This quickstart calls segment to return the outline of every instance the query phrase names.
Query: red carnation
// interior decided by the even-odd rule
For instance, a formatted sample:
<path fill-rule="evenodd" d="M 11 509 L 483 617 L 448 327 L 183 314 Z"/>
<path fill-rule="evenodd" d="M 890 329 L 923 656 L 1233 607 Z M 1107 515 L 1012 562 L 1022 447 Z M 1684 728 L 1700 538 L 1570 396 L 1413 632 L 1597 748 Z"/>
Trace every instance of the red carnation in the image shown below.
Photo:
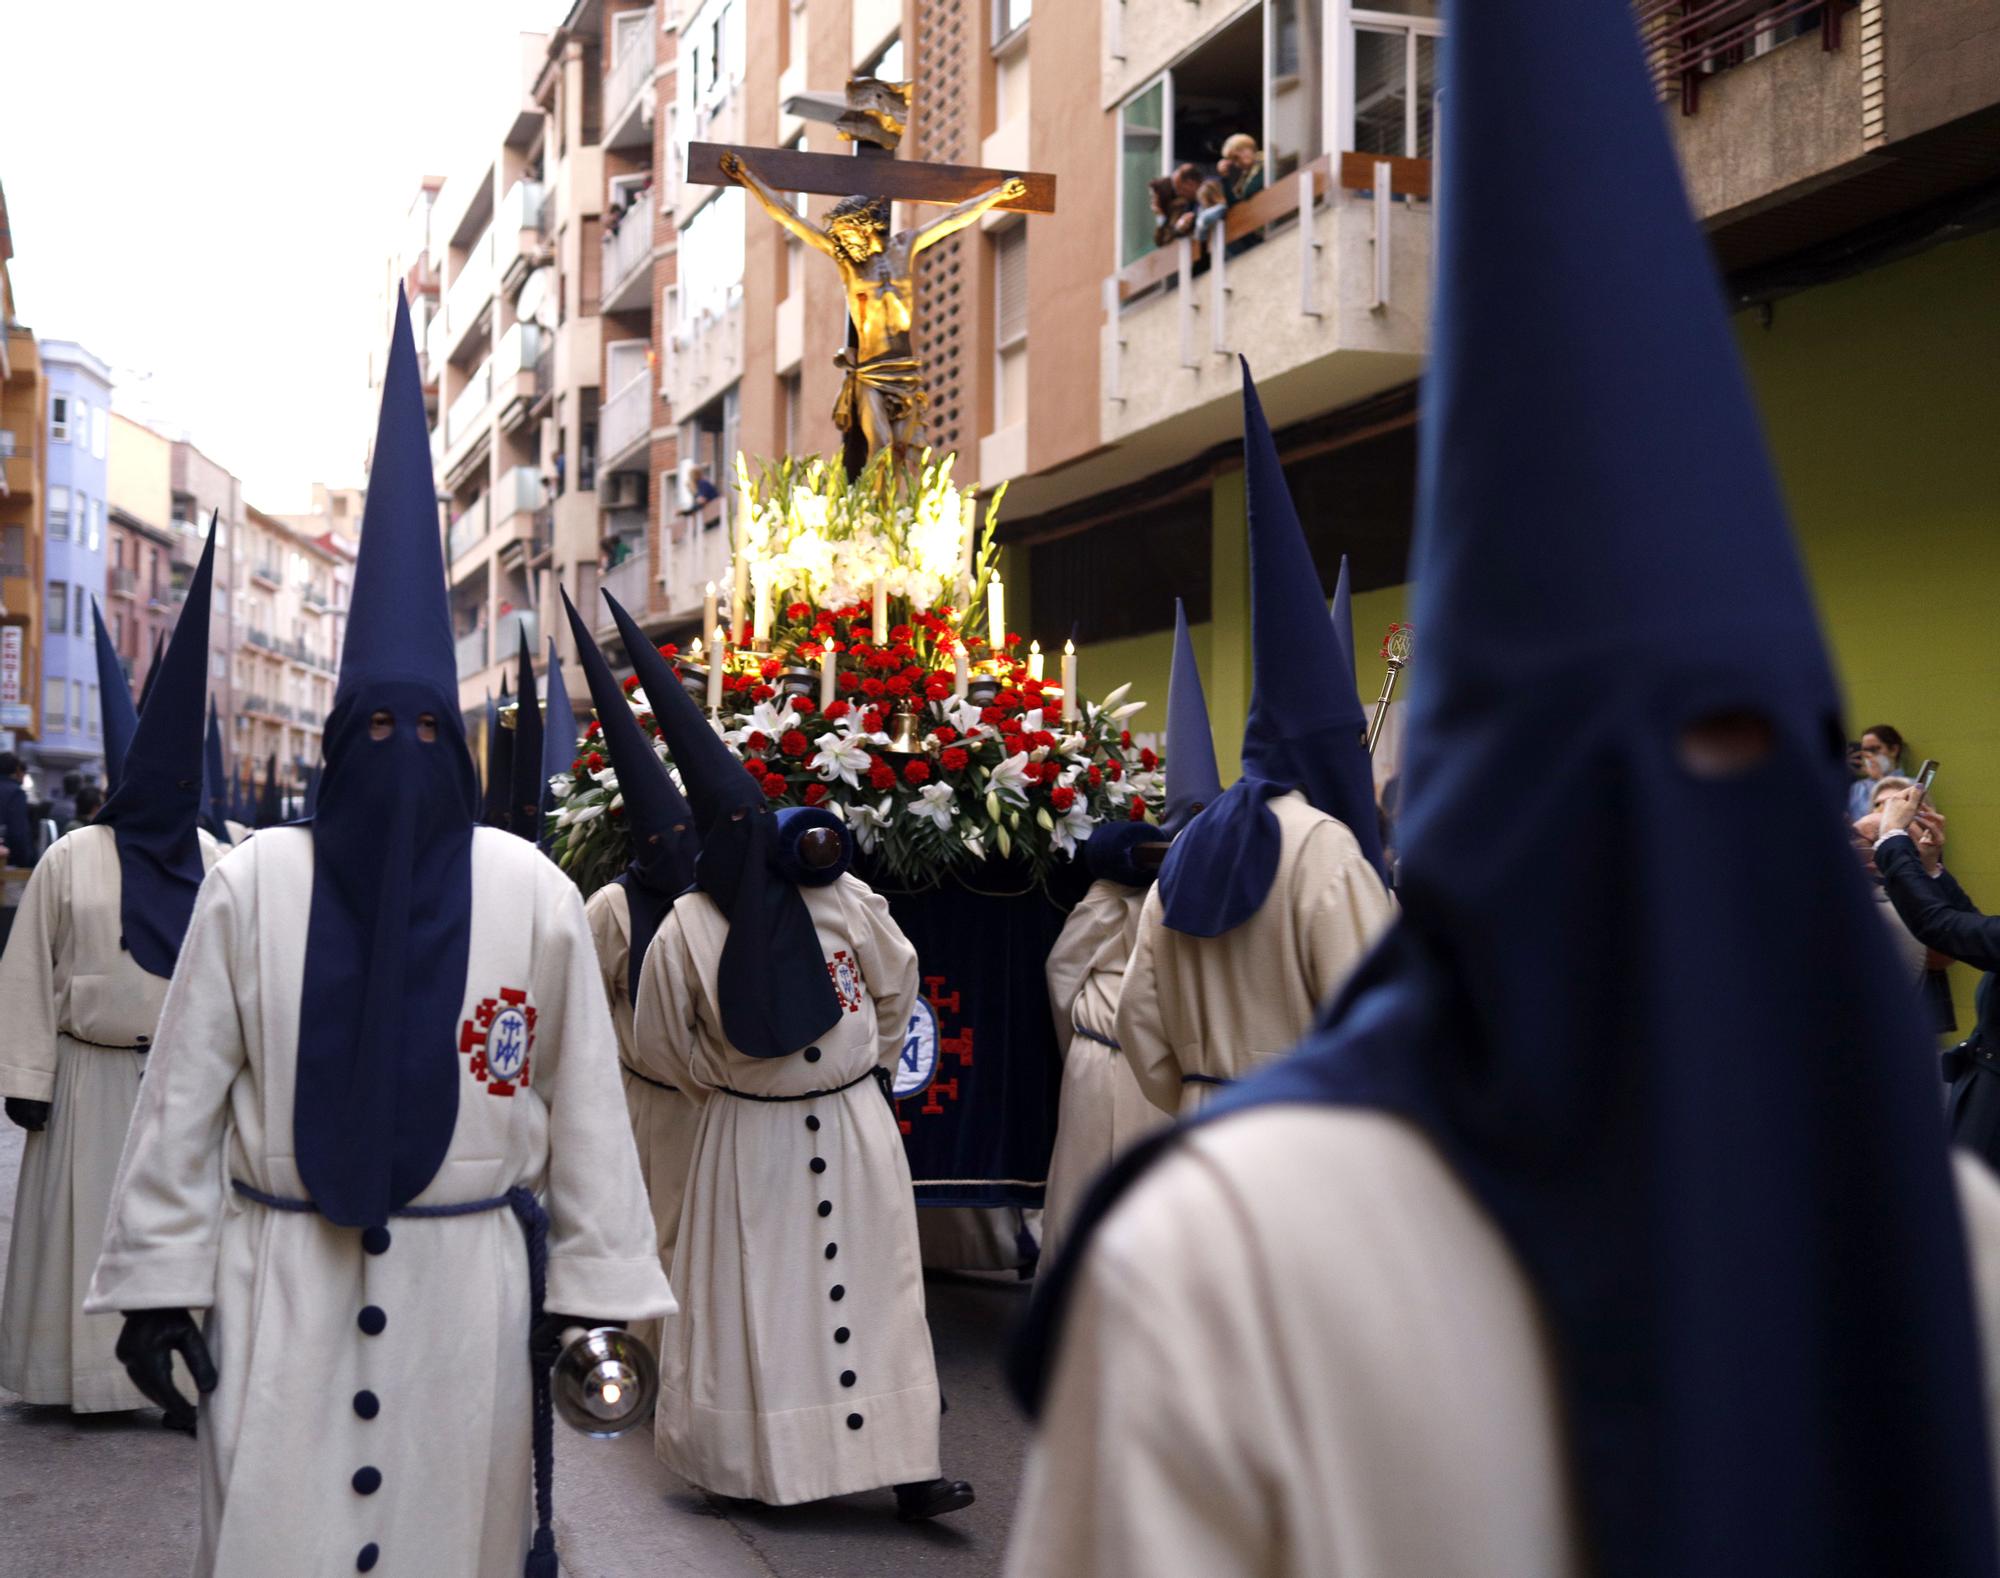
<path fill-rule="evenodd" d="M 1011 757 L 1027 755 L 1029 748 L 1025 740 L 1018 735 L 1012 735 L 1005 738 L 1005 744 L 1007 755 Z"/>
<path fill-rule="evenodd" d="M 775 773 L 763 779 L 763 790 L 768 799 L 781 799 L 788 791 L 788 785 L 785 778 Z"/>
<path fill-rule="evenodd" d="M 1014 632 L 1008 632 L 1005 637 L 1005 645 L 1010 648 L 1019 645 L 1022 639 L 1020 635 Z"/>
<path fill-rule="evenodd" d="M 600 753 L 592 752 L 587 756 L 586 760 L 590 770 L 594 773 L 602 770 L 605 761 Z"/>
<path fill-rule="evenodd" d="M 628 694 L 637 689 L 640 683 L 636 674 L 626 678 L 623 682 L 623 689 Z"/>
<path fill-rule="evenodd" d="M 1129 819 L 1135 822 L 1143 821 L 1146 816 L 1146 803 L 1142 797 L 1135 796 L 1131 801 Z"/>
<path fill-rule="evenodd" d="M 586 765 L 582 757 L 578 757 L 573 761 L 571 771 L 573 775 L 582 775 L 586 769 Z"/>
<path fill-rule="evenodd" d="M 757 684 L 752 689 L 751 694 L 754 701 L 760 702 L 770 700 L 775 694 L 774 688 L 768 684 Z"/>
<path fill-rule="evenodd" d="M 829 720 L 837 720 L 847 715 L 852 709 L 850 704 L 843 700 L 836 699 L 828 704 L 823 715 Z"/>
<path fill-rule="evenodd" d="M 1087 775 L 1089 784 L 1094 788 L 1101 786 L 1103 779 L 1103 773 L 1099 767 L 1093 765 L 1089 767 Z"/>
<path fill-rule="evenodd" d="M 1075 801 L 1075 789 L 1069 786 L 1057 785 L 1051 792 L 1051 803 L 1054 810 L 1065 813 L 1071 809 Z"/>
<path fill-rule="evenodd" d="M 1158 757 L 1151 748 L 1141 749 L 1140 756 L 1140 762 L 1143 769 L 1149 771 L 1154 770 L 1158 764 Z"/>
<path fill-rule="evenodd" d="M 958 739 L 958 732 L 949 725 L 940 725 L 934 732 L 940 743 L 949 744 Z"/>
<path fill-rule="evenodd" d="M 588 724 L 584 736 L 589 739 L 597 739 L 601 733 L 601 723 L 594 719 Z"/>
<path fill-rule="evenodd" d="M 1032 743 L 1036 748 L 1053 749 L 1056 743 L 1055 736 L 1048 730 L 1038 730 L 1031 737 Z"/>
<path fill-rule="evenodd" d="M 859 676 L 851 672 L 840 672 L 837 676 L 837 688 L 844 692 L 852 692 L 859 688 L 862 682 Z"/>
<path fill-rule="evenodd" d="M 1132 736 L 1129 730 L 1121 731 L 1119 739 L 1121 747 L 1130 749 L 1132 742 Z"/>
<path fill-rule="evenodd" d="M 1013 710 L 1019 710 L 1022 706 L 1022 698 L 1018 691 L 1011 689 L 1004 689 L 996 696 L 996 703 L 1004 709 Z"/>
<path fill-rule="evenodd" d="M 969 764 L 969 752 L 961 747 L 950 747 L 942 753 L 942 765 L 947 772 L 957 773 L 965 770 Z"/>
<path fill-rule="evenodd" d="M 760 780 L 768 773 L 766 765 L 763 761 L 756 759 L 746 759 L 743 764 L 747 772 Z"/>
<path fill-rule="evenodd" d="M 1115 760 L 1107 761 L 1106 769 L 1114 782 L 1122 779 L 1123 769 L 1122 764 Z"/>
<path fill-rule="evenodd" d="M 810 715 L 818 709 L 815 702 L 809 698 L 801 696 L 792 699 L 792 710 L 802 715 Z"/>
<path fill-rule="evenodd" d="M 658 647 L 659 654 L 664 658 L 671 659 L 678 656 L 680 649 L 676 643 L 665 643 Z"/>
<path fill-rule="evenodd" d="M 870 627 L 865 624 L 851 626 L 849 633 L 850 641 L 857 645 L 865 643 L 871 639 L 873 633 Z"/>
<path fill-rule="evenodd" d="M 618 819 L 622 819 L 624 812 L 623 804 L 614 804 L 608 808 L 608 813 L 611 818 Z"/>
<path fill-rule="evenodd" d="M 747 750 L 754 752 L 761 752 L 768 748 L 769 742 L 768 737 L 760 731 L 752 731 L 746 738 L 744 743 Z"/>
<path fill-rule="evenodd" d="M 1005 718 L 1004 710 L 996 706 L 989 706 L 982 709 L 980 715 L 981 722 L 990 726 L 996 726 L 1002 723 Z"/>
<path fill-rule="evenodd" d="M 903 778 L 912 785 L 922 784 L 930 778 L 931 772 L 928 762 L 921 758 L 916 758 L 905 763 L 903 770 Z"/>
<path fill-rule="evenodd" d="M 779 676 L 783 670 L 783 663 L 778 658 L 765 658 L 760 665 L 760 671 L 763 678 L 768 679 L 773 679 Z"/>
<path fill-rule="evenodd" d="M 912 627 L 907 624 L 900 624 L 893 627 L 890 632 L 890 640 L 892 644 L 902 644 L 911 642 L 913 635 Z"/>
<path fill-rule="evenodd" d="M 890 694 L 900 697 L 909 695 L 911 690 L 911 682 L 907 676 L 897 673 L 884 682 L 887 690 Z"/>
<path fill-rule="evenodd" d="M 883 729 L 885 719 L 881 710 L 872 708 L 864 712 L 861 719 L 861 733 L 872 734 L 879 732 Z"/>
<path fill-rule="evenodd" d="M 878 760 L 870 767 L 868 776 L 871 787 L 881 791 L 893 788 L 895 781 L 895 775 L 892 769 L 885 763 Z"/>
<path fill-rule="evenodd" d="M 808 618 L 812 611 L 809 604 L 802 602 L 797 602 L 788 606 L 786 610 L 787 618 L 794 621 L 802 621 Z"/>
<path fill-rule="evenodd" d="M 780 741 L 780 748 L 784 755 L 795 758 L 804 756 L 810 748 L 810 743 L 806 735 L 801 731 L 794 729 L 785 732 Z"/>
<path fill-rule="evenodd" d="M 808 785 L 804 792 L 804 801 L 806 805 L 811 806 L 818 805 L 826 799 L 830 791 L 828 785 L 823 782 L 815 782 Z"/>
<path fill-rule="evenodd" d="M 861 681 L 861 688 L 864 694 L 872 699 L 880 698 L 885 692 L 884 682 L 877 678 L 871 676 Z"/>

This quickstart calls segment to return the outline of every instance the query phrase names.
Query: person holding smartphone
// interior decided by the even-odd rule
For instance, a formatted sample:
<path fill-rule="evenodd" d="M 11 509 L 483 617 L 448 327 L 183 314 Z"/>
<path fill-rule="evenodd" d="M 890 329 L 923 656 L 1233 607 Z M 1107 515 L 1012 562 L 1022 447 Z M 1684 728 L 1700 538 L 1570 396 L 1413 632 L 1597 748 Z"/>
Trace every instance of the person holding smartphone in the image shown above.
<path fill-rule="evenodd" d="M 1942 820 L 1927 803 L 1927 786 L 1922 782 L 1886 795 L 1878 807 L 1881 831 L 1875 846 L 1875 862 L 1892 904 L 1908 929 L 1929 948 L 1988 973 L 1977 993 L 1978 1011 L 1973 1036 L 1944 1055 L 1943 1074 L 1951 1087 L 1947 1108 L 1954 1140 L 1978 1151 L 1990 1164 L 2000 1165 L 2000 994 L 1994 990 L 1993 972 L 2000 971 L 2000 918 L 1982 913 L 1940 861 L 1932 871 L 1924 859 L 1926 844 L 1942 845 Z"/>

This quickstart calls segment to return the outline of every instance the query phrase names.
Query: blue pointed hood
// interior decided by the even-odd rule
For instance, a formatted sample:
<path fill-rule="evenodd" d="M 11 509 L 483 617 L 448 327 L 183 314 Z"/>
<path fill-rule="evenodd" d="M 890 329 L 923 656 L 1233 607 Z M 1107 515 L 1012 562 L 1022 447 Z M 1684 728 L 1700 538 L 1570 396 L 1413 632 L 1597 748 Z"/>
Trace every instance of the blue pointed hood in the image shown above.
<path fill-rule="evenodd" d="M 669 663 L 608 591 L 604 596 L 692 807 L 701 843 L 694 882 L 730 921 L 718 969 L 717 988 L 724 1032 L 735 1049 L 750 1057 L 771 1058 L 797 1053 L 840 1021 L 841 1005 L 828 975 L 821 941 L 797 885 L 779 874 L 781 829 L 762 792 L 680 684 Z"/>
<path fill-rule="evenodd" d="M 517 625 L 518 646 L 517 657 L 518 672 L 517 699 L 511 772 L 510 831 L 532 843 L 540 843 L 542 805 L 547 785 L 542 771 L 544 724 L 539 691 L 532 664 L 532 652 L 524 625 Z"/>
<path fill-rule="evenodd" d="M 1351 577 L 1348 556 L 1343 553 L 1329 613 L 1338 645 L 1344 659 L 1346 673 L 1352 676 L 1356 673 L 1351 600 Z"/>
<path fill-rule="evenodd" d="M 693 812 L 637 720 L 623 690 L 565 591 L 562 600 L 597 716 L 601 740 L 616 775 L 623 803 L 622 816 L 633 855 L 619 880 L 626 889 L 630 920 L 629 987 L 635 1000 L 645 953 L 675 898 L 691 886 L 700 845 L 695 829 Z"/>
<path fill-rule="evenodd" d="M 551 779 L 569 769 L 579 740 L 578 726 L 568 693 L 555 639 L 552 635 L 548 640 L 545 711 L 541 779 L 541 799 L 538 818 L 538 842 L 546 853 L 551 840 L 547 819 L 552 808 Z"/>
<path fill-rule="evenodd" d="M 481 818 L 484 824 L 507 831 L 511 826 L 514 731 L 504 727 L 501 720 L 503 710 L 512 697 L 504 674 L 498 699 L 489 698 Z"/>
<path fill-rule="evenodd" d="M 308 769 L 303 797 L 302 820 L 310 821 L 316 815 L 320 780 L 322 770 L 320 764 L 315 763 Z"/>
<path fill-rule="evenodd" d="M 156 976 L 171 977 L 205 870 L 199 835 L 205 801 L 203 711 L 208 672 L 215 527 L 214 519 L 163 659 L 148 708 L 132 734 L 119 778 L 95 822 L 112 828 L 118 848 L 121 880 L 121 943 L 144 970 Z"/>
<path fill-rule="evenodd" d="M 461 715 L 426 414 L 407 304 L 398 294 L 340 672 L 323 742 L 324 764 L 311 836 L 314 854 L 293 1114 L 295 1160 L 307 1192 L 327 1219 L 344 1227 L 377 1225 L 427 1187 L 447 1151 L 458 1113 L 460 1016 L 468 985 L 473 841 L 480 797 Z M 526 1066 L 494 1074 L 527 1080 Z"/>
<path fill-rule="evenodd" d="M 107 791 L 115 791 L 122 775 L 124 762 L 138 725 L 138 715 L 127 680 L 104 621 L 101 609 L 93 595 L 92 610 Z"/>
<path fill-rule="evenodd" d="M 225 823 L 231 812 L 230 799 L 233 787 L 227 771 L 221 729 L 215 701 L 211 693 L 207 703 L 207 718 L 203 757 L 203 795 L 201 819 L 203 828 L 226 845 L 229 838 Z"/>
<path fill-rule="evenodd" d="M 280 825 L 284 821 L 282 792 L 277 779 L 277 761 L 275 752 L 267 760 L 263 784 L 254 809 L 254 825 L 259 829 Z"/>
<path fill-rule="evenodd" d="M 1177 598 L 1175 634 L 1169 680 L 1165 737 L 1165 805 L 1162 826 L 1169 835 L 1177 835 L 1199 811 L 1223 795 L 1210 718 L 1182 601 Z"/>
<path fill-rule="evenodd" d="M 1351 653 L 1344 654 L 1328 615 L 1317 574 L 1247 362 L 1243 366 L 1245 481 L 1250 546 L 1253 686 L 1242 751 L 1244 776 L 1301 789 L 1316 808 L 1347 825 L 1378 872 L 1384 870 L 1370 764 L 1363 743 L 1368 719 L 1356 691 Z"/>
<path fill-rule="evenodd" d="M 1320 1102 L 1388 1111 L 1421 1127 L 1511 1245 L 1551 1337 L 1586 1567 L 1625 1578 L 1912 1574 L 1991 1578 L 2000 1563 L 1967 1240 L 1940 1126 L 1934 1063 L 1837 812 L 1843 760 L 1838 694 L 1703 238 L 1693 219 L 1627 5 L 1449 6 L 1435 335 L 1423 395 L 1413 614 L 1427 647 L 1411 682 L 1403 774 L 1401 919 L 1297 1053 L 1206 1109 L 1205 1122 L 1260 1104 Z"/>

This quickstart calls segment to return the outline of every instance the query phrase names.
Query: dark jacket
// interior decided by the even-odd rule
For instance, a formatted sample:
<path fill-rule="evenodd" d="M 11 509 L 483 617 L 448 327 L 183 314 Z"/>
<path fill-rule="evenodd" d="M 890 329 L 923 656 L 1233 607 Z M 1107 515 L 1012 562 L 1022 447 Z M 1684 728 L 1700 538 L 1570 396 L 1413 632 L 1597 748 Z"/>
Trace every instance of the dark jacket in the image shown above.
<path fill-rule="evenodd" d="M 10 779 L 0 779 L 0 839 L 7 847 L 6 864 L 16 867 L 30 867 L 34 864 L 33 831 L 25 789 L 18 783 Z"/>
<path fill-rule="evenodd" d="M 2000 998 L 1991 972 L 2000 971 L 2000 917 L 1983 915 L 1947 870 L 1928 876 L 1912 838 L 1898 837 L 1885 840 L 1875 852 L 1875 863 L 1890 899 L 1904 925 L 1928 947 L 1988 973 L 1978 989 L 1976 1029 L 1969 1040 L 1945 1055 L 1944 1074 L 1951 1087 L 1948 1110 L 1954 1140 L 1978 1151 L 1990 1163 L 2000 1167 Z"/>

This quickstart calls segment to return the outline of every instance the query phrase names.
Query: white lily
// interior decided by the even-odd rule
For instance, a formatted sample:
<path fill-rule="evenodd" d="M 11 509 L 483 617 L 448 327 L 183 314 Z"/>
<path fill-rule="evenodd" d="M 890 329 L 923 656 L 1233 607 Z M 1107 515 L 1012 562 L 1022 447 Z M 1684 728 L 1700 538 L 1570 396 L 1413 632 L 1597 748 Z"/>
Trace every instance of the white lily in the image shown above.
<path fill-rule="evenodd" d="M 830 782 L 837 778 L 853 788 L 859 788 L 860 776 L 870 766 L 870 755 L 865 742 L 866 737 L 852 731 L 823 735 L 821 747 L 810 760 L 809 766 L 825 781 Z"/>
<path fill-rule="evenodd" d="M 550 788 L 553 798 L 558 801 L 565 801 L 573 794 L 575 786 L 574 777 L 568 773 L 558 773 L 550 778 Z"/>
<path fill-rule="evenodd" d="M 1052 834 L 1054 844 L 1066 855 L 1073 855 L 1083 842 L 1087 840 L 1097 824 L 1097 819 L 1088 810 L 1084 800 L 1080 795 L 1069 810 L 1056 824 Z"/>
<path fill-rule="evenodd" d="M 960 835 L 964 849 L 977 861 L 983 861 L 986 857 L 986 849 L 982 838 L 978 830 L 969 828 Z"/>
<path fill-rule="evenodd" d="M 1131 681 L 1118 686 L 1098 703 L 1099 710 L 1108 710 L 1118 706 L 1131 689 Z"/>
<path fill-rule="evenodd" d="M 876 806 L 872 807 L 860 802 L 844 808 L 836 804 L 833 808 L 848 822 L 854 833 L 857 845 L 863 851 L 871 851 L 878 841 L 880 830 L 887 827 L 892 819 L 892 800 L 886 797 Z"/>
<path fill-rule="evenodd" d="M 757 703 L 739 727 L 723 731 L 722 737 L 732 745 L 742 746 L 753 733 L 763 734 L 768 741 L 775 743 L 781 734 L 793 726 L 794 715 L 768 701 Z"/>
<path fill-rule="evenodd" d="M 1131 717 L 1144 710 L 1147 704 L 1143 701 L 1128 703 L 1110 710 L 1109 715 L 1114 719 L 1122 721 Z"/>
<path fill-rule="evenodd" d="M 943 832 L 951 828 L 955 814 L 956 790 L 949 784 L 933 783 L 924 786 L 908 806 L 908 815 L 929 820 Z"/>
<path fill-rule="evenodd" d="M 1028 760 L 1026 756 L 1008 756 L 989 772 L 989 785 L 1003 797 L 1019 803 L 1025 803 L 1028 795 Z"/>
<path fill-rule="evenodd" d="M 599 788 L 615 793 L 619 787 L 619 782 L 615 772 L 611 767 L 607 766 L 597 773 L 597 783 Z"/>

